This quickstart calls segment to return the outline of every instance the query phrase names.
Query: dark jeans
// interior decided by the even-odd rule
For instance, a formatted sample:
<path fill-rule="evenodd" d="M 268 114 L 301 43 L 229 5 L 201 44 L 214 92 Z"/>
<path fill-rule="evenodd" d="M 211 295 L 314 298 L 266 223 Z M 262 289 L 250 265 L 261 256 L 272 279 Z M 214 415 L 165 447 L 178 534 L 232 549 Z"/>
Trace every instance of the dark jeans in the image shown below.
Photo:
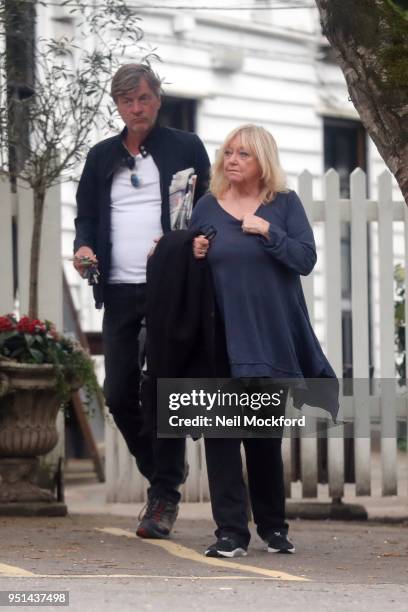
<path fill-rule="evenodd" d="M 222 438 L 205 438 L 206 458 L 212 511 L 217 527 L 215 534 L 217 538 L 224 536 L 234 536 L 245 548 L 251 539 L 248 527 L 248 496 L 243 474 L 241 455 L 241 442 L 244 445 L 248 478 L 250 500 L 255 524 L 261 538 L 266 539 L 269 533 L 277 529 L 289 529 L 285 519 L 285 496 L 283 466 L 281 450 L 282 437 Z M 282 412 L 284 414 L 284 402 Z"/>
<path fill-rule="evenodd" d="M 157 439 L 155 432 L 145 427 L 145 421 L 140 404 L 140 394 L 141 372 L 139 338 L 146 305 L 146 284 L 118 284 L 107 286 L 105 293 L 105 309 L 103 323 L 103 336 L 106 376 L 104 386 L 106 402 L 118 428 L 121 432 L 131 453 L 135 458 L 139 470 L 150 482 L 149 495 L 165 497 L 175 502 L 179 502 L 180 496 L 178 489 L 184 478 L 185 462 L 185 440 L 181 438 L 177 439 Z"/>

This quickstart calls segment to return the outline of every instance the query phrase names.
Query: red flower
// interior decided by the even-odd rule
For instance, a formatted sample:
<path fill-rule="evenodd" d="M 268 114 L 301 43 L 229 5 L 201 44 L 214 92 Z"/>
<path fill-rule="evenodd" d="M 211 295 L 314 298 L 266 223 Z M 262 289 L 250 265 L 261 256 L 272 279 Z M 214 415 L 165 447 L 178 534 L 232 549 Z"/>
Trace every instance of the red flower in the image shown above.
<path fill-rule="evenodd" d="M 14 328 L 12 321 L 10 321 L 7 317 L 1 316 L 0 319 L 0 332 L 12 331 Z"/>
<path fill-rule="evenodd" d="M 46 327 L 42 322 L 37 319 L 31 319 L 26 316 L 21 318 L 17 325 L 17 330 L 21 333 L 35 334 L 46 331 Z"/>

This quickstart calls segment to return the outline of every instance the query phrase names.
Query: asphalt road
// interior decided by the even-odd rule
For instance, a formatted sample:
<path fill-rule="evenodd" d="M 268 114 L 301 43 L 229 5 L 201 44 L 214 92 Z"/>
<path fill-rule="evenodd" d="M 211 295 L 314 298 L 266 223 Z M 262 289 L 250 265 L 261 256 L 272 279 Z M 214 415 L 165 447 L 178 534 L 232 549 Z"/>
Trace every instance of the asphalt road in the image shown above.
<path fill-rule="evenodd" d="M 247 557 L 233 560 L 206 559 L 201 552 L 214 539 L 212 522 L 205 520 L 178 520 L 172 540 L 166 541 L 146 541 L 134 537 L 135 520 L 125 517 L 102 515 L 72 515 L 65 518 L 0 518 L 0 590 L 61 590 L 70 592 L 70 610 L 90 612 L 140 610 L 248 610 L 323 611 L 408 611 L 408 525 L 387 525 L 371 523 L 354 523 L 293 521 L 290 534 L 298 550 L 294 555 L 268 554 L 259 538 L 254 534 Z M 56 607 L 35 606 L 40 610 L 61 609 Z"/>

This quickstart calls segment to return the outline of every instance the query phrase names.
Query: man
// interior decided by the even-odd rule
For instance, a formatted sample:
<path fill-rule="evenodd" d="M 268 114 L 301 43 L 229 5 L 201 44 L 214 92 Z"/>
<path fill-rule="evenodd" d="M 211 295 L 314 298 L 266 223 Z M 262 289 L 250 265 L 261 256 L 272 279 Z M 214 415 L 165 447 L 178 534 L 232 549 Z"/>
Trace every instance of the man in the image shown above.
<path fill-rule="evenodd" d="M 74 266 L 83 277 L 85 273 L 85 257 L 98 264 L 100 281 L 93 289 L 97 308 L 104 306 L 103 335 L 106 374 L 105 389 L 106 402 L 141 472 L 150 482 L 147 507 L 136 530 L 138 537 L 161 538 L 168 536 L 177 516 L 180 496 L 178 488 L 185 478 L 185 441 L 181 439 L 159 439 L 143 432 L 143 421 L 139 399 L 140 373 L 138 338 L 145 312 L 146 292 L 146 263 L 148 254 L 157 239 L 170 228 L 169 188 L 174 174 L 192 167 L 197 176 L 195 201 L 206 191 L 209 172 L 209 160 L 201 140 L 194 134 L 161 126 L 156 122 L 161 103 L 161 81 L 149 66 L 141 64 L 125 64 L 114 75 L 111 86 L 111 95 L 125 126 L 121 134 L 99 142 L 89 151 L 77 192 L 78 215 L 75 221 L 76 229 Z"/>

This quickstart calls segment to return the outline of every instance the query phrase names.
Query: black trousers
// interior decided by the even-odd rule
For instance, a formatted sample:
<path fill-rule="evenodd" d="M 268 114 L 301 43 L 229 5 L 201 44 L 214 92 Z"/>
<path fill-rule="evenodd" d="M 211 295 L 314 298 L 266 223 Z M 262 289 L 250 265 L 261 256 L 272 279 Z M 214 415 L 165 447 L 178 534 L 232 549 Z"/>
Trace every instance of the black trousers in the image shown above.
<path fill-rule="evenodd" d="M 285 494 L 282 455 L 281 451 L 282 439 L 282 429 L 273 437 L 221 438 L 205 438 L 206 457 L 212 512 L 217 528 L 215 532 L 216 537 L 233 536 L 246 548 L 250 540 L 250 533 L 248 527 L 248 495 L 243 476 L 241 453 L 241 443 L 243 443 L 246 457 L 250 502 L 257 531 L 262 539 L 267 539 L 269 533 L 279 529 L 287 530 L 288 526 L 285 520 Z M 282 408 L 274 412 L 275 416 L 283 415 L 287 393 L 286 391 Z"/>
<path fill-rule="evenodd" d="M 135 458 L 139 471 L 150 481 L 149 496 L 165 497 L 176 503 L 180 498 L 178 488 L 183 481 L 185 473 L 185 440 L 181 438 L 173 439 L 157 439 L 155 432 L 145 427 L 145 420 L 140 401 L 141 371 L 139 337 L 146 306 L 146 284 L 113 284 L 106 287 L 105 296 L 105 309 L 103 323 L 103 337 L 106 374 L 104 388 L 106 402 L 117 426 L 124 438 L 131 453 Z"/>

